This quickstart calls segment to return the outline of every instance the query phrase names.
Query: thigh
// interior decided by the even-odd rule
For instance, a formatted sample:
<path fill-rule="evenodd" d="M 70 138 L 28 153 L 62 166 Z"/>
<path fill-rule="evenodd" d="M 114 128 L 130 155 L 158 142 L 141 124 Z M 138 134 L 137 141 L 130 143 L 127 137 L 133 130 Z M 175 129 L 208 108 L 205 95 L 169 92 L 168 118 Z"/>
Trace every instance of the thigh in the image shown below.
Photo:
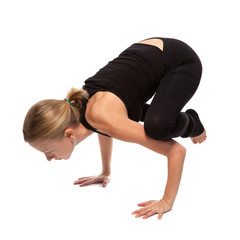
<path fill-rule="evenodd" d="M 199 63 L 187 63 L 189 64 L 182 65 L 167 73 L 161 80 L 155 95 L 149 108 L 146 115 L 145 121 L 151 120 L 152 121 L 157 122 L 159 127 L 166 127 L 171 126 L 172 122 L 176 120 L 181 110 L 192 97 L 196 91 L 199 85 L 201 76 L 201 66 L 199 66 Z"/>

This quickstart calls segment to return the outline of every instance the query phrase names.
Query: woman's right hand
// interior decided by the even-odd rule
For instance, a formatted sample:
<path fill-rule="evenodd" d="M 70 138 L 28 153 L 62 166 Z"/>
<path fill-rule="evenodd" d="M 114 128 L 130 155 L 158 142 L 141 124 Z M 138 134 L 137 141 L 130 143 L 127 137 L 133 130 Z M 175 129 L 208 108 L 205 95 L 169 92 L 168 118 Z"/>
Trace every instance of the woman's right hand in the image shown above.
<path fill-rule="evenodd" d="M 79 187 L 81 187 L 86 186 L 91 184 L 102 183 L 102 186 L 105 187 L 106 187 L 108 183 L 109 183 L 111 179 L 110 175 L 105 174 L 101 174 L 97 176 L 93 176 L 80 178 L 74 182 L 74 185 L 79 185 Z"/>

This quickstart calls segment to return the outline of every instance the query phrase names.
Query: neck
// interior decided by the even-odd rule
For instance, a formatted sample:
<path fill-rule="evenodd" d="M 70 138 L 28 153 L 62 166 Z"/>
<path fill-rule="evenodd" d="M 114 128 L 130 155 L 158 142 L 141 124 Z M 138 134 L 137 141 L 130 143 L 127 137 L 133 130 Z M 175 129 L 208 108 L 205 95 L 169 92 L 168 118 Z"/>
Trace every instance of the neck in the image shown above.
<path fill-rule="evenodd" d="M 76 145 L 78 144 L 92 134 L 93 132 L 85 127 L 80 123 L 76 130 Z"/>

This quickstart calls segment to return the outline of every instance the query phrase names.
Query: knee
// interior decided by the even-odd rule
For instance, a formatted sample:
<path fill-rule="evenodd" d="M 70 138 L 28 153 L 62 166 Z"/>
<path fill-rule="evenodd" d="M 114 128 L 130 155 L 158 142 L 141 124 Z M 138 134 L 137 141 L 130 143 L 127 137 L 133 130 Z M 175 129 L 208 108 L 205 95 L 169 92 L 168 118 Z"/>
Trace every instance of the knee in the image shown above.
<path fill-rule="evenodd" d="M 196 62 L 195 61 L 194 76 L 197 80 L 198 78 L 199 83 L 202 75 L 202 64 L 199 58 L 198 58 Z"/>
<path fill-rule="evenodd" d="M 170 130 L 168 125 L 167 127 L 167 122 L 165 119 L 158 116 L 155 117 L 151 116 L 151 118 L 146 118 L 144 122 L 144 129 L 146 134 L 150 137 L 156 140 L 158 140 L 165 141 L 170 139 L 171 137 L 169 136 Z"/>
<path fill-rule="evenodd" d="M 200 78 L 201 78 L 202 74 L 202 64 L 200 59 L 199 58 L 198 66 Z"/>

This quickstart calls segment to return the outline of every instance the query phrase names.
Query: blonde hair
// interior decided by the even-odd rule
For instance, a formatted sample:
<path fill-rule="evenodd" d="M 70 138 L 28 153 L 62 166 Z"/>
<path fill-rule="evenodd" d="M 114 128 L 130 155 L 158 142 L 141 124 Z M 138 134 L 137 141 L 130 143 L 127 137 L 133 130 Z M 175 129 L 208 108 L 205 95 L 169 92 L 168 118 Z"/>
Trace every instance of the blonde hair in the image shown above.
<path fill-rule="evenodd" d="M 39 101 L 30 108 L 25 118 L 23 126 L 23 133 L 25 141 L 31 143 L 36 142 L 40 142 L 46 140 L 60 140 L 64 136 L 64 132 L 66 128 L 71 127 L 75 128 L 79 125 L 80 121 L 80 110 L 82 106 L 82 99 L 88 99 L 89 96 L 87 92 L 81 88 L 81 89 L 72 88 L 68 93 L 66 98 L 71 102 L 71 104 L 65 100 L 57 100 L 51 99 Z"/>

